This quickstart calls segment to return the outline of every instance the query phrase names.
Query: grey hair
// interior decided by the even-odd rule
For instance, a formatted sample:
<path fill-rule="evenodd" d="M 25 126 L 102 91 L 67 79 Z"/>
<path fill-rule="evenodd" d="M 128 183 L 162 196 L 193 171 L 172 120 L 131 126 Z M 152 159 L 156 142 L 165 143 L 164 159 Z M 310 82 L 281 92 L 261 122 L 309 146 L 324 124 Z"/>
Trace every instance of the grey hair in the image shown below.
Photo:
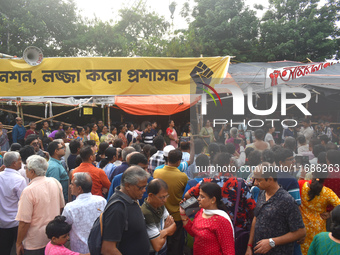
<path fill-rule="evenodd" d="M 123 161 L 126 161 L 127 155 L 137 150 L 134 149 L 136 148 L 134 148 L 130 146 L 127 147 L 122 150 L 122 157 Z"/>
<path fill-rule="evenodd" d="M 123 173 L 121 181 L 121 186 L 125 186 L 127 183 L 133 185 L 137 185 L 139 181 L 142 181 L 148 179 L 150 176 L 150 174 L 140 167 L 135 165 L 130 167 Z"/>
<path fill-rule="evenodd" d="M 64 140 L 60 138 L 59 139 L 55 139 L 52 141 L 57 142 L 61 143 L 60 144 L 64 143 Z"/>
<path fill-rule="evenodd" d="M 230 129 L 230 136 L 236 138 L 238 133 L 238 129 L 235 127 L 234 127 Z"/>
<path fill-rule="evenodd" d="M 3 159 L 3 162 L 6 167 L 9 167 L 14 163 L 20 158 L 20 156 L 19 152 L 14 151 L 12 152 L 6 152 Z"/>
<path fill-rule="evenodd" d="M 294 151 L 296 146 L 296 139 L 293 137 L 289 137 L 291 136 L 287 137 L 286 136 L 284 144 L 284 148 L 290 149 L 290 150 Z"/>
<path fill-rule="evenodd" d="M 27 162 L 27 166 L 26 166 L 28 170 L 33 170 L 36 174 L 38 176 L 45 176 L 48 167 L 48 163 L 45 158 L 42 157 L 38 155 L 33 155 L 29 157 L 28 158 L 26 162 Z"/>
<path fill-rule="evenodd" d="M 84 193 L 86 193 L 91 192 L 92 186 L 92 180 L 91 176 L 87 173 L 85 172 L 78 172 L 80 173 L 75 173 L 73 178 L 75 186 L 80 186 L 82 189 Z"/>

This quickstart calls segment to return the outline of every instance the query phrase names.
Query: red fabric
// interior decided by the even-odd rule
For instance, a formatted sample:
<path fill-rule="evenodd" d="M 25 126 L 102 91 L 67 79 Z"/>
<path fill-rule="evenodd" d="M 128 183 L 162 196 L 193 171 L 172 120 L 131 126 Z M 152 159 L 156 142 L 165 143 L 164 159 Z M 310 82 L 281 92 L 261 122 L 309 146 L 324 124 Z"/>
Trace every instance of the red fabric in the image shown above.
<path fill-rule="evenodd" d="M 233 234 L 233 230 L 231 224 L 228 220 L 221 216 L 215 215 L 210 218 L 206 219 L 202 217 L 203 209 L 201 209 L 196 215 L 193 222 L 189 220 L 187 224 L 184 227 L 190 235 L 194 237 L 195 239 L 193 247 L 193 255 L 235 255 L 235 246 Z"/>
<path fill-rule="evenodd" d="M 123 133 L 119 133 L 118 136 L 118 138 L 122 139 L 123 143 L 121 148 L 123 149 L 127 147 L 128 146 L 128 142 L 127 139 Z"/>
<path fill-rule="evenodd" d="M 172 115 L 185 110 L 189 108 L 193 105 L 197 103 L 200 97 L 196 97 L 189 95 L 154 95 L 150 96 L 115 96 L 115 104 L 120 108 L 126 112 L 130 114 L 137 115 Z"/>
<path fill-rule="evenodd" d="M 327 170 L 329 171 L 328 178 L 325 180 L 323 185 L 329 188 L 339 197 L 340 197 L 340 175 L 339 168 L 335 168 L 331 167 Z M 334 207 L 330 205 L 327 207 L 327 211 L 331 211 Z"/>
<path fill-rule="evenodd" d="M 72 174 L 72 180 L 74 174 L 80 172 L 85 172 L 89 173 L 92 179 L 92 188 L 91 193 L 94 195 L 104 196 L 102 194 L 102 188 L 104 187 L 108 189 L 109 191 L 111 184 L 111 183 L 108 178 L 104 171 L 104 170 L 98 168 L 94 166 L 90 163 L 81 163 L 79 167 L 75 168 Z"/>
<path fill-rule="evenodd" d="M 35 134 L 36 135 L 40 134 L 36 131 L 34 131 L 30 129 L 28 129 L 25 134 L 25 137 L 24 138 L 26 139 L 28 135 Z"/>
<path fill-rule="evenodd" d="M 300 196 L 301 198 L 301 194 L 302 188 L 305 182 L 307 182 L 311 183 L 311 180 L 300 180 L 298 181 L 300 192 Z"/>
<path fill-rule="evenodd" d="M 174 131 L 169 128 L 167 128 L 166 131 L 166 133 L 168 136 L 171 135 L 171 133 Z"/>

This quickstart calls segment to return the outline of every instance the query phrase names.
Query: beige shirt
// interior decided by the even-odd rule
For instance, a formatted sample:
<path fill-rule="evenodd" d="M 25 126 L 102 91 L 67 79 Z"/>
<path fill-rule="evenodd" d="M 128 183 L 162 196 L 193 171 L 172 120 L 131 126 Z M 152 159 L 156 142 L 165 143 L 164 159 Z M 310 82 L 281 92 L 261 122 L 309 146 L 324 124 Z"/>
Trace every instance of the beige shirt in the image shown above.
<path fill-rule="evenodd" d="M 23 242 L 24 248 L 28 250 L 34 250 L 44 248 L 49 241 L 45 232 L 46 225 L 58 215 L 60 215 L 60 209 L 65 206 L 61 184 L 55 179 L 51 177 L 40 176 L 33 179 L 23 191 L 20 198 L 19 203 L 18 212 L 16 218 L 17 221 L 22 221 L 30 224 L 27 234 Z"/>

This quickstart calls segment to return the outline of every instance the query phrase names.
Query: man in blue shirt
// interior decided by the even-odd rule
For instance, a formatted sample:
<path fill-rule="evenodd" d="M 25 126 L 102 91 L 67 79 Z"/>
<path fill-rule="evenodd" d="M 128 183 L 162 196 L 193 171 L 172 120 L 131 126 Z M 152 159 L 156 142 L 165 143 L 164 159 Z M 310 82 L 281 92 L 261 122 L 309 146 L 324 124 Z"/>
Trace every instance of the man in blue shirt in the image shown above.
<path fill-rule="evenodd" d="M 65 149 L 66 149 L 65 145 L 56 141 L 49 143 L 47 150 L 50 155 L 50 158 L 48 162 L 49 164 L 46 174 L 46 177 L 53 177 L 59 181 L 60 182 L 63 189 L 63 193 L 66 204 L 68 201 L 68 182 L 69 178 L 67 173 L 61 162 L 61 158 L 65 155 Z"/>
<path fill-rule="evenodd" d="M 16 124 L 13 128 L 12 133 L 13 143 L 18 143 L 22 145 L 23 146 L 25 145 L 24 136 L 25 138 L 26 131 L 25 127 L 22 125 L 23 123 L 22 119 L 19 117 L 17 117 L 16 120 Z"/>

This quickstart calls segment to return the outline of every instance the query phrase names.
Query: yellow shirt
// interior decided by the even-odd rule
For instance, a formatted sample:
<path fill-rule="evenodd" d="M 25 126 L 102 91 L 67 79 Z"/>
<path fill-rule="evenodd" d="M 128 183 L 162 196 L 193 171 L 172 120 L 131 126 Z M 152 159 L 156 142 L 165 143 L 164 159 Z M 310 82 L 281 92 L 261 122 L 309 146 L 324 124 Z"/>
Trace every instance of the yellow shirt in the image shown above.
<path fill-rule="evenodd" d="M 96 131 L 95 133 L 93 132 L 91 132 L 90 135 L 90 140 L 94 140 L 96 143 L 99 148 L 99 146 L 100 142 L 99 137 Z"/>

